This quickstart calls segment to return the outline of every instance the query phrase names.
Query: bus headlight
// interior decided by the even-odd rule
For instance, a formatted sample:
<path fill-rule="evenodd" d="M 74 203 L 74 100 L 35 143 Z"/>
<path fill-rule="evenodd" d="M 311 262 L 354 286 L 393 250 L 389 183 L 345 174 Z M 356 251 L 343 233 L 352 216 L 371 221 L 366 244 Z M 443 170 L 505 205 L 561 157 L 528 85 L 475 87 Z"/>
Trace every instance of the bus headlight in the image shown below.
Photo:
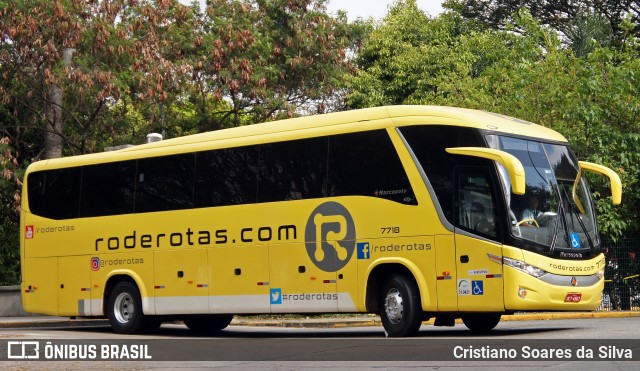
<path fill-rule="evenodd" d="M 514 268 L 524 272 L 534 277 L 538 278 L 548 273 L 544 270 L 518 260 L 505 257 L 503 257 L 503 264 Z"/>

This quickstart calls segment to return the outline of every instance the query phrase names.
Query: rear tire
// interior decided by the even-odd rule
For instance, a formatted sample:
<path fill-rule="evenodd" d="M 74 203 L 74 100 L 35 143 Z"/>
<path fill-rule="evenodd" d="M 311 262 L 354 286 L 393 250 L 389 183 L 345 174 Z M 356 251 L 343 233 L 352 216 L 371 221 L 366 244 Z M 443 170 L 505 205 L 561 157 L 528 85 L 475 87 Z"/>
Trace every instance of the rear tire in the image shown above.
<path fill-rule="evenodd" d="M 136 285 L 128 281 L 123 281 L 115 285 L 109 294 L 106 309 L 111 326 L 116 333 L 125 334 L 129 334 L 138 333 L 148 329 L 147 325 L 155 325 L 153 320 L 143 314 L 142 307 L 142 302 L 140 292 Z"/>
<path fill-rule="evenodd" d="M 403 275 L 390 275 L 383 284 L 380 299 L 380 314 L 383 325 L 388 337 L 399 337 L 412 336 L 417 334 L 422 322 L 422 312 L 419 291 L 415 282 L 411 279 Z"/>
<path fill-rule="evenodd" d="M 466 327 L 473 332 L 478 333 L 485 333 L 490 331 L 496 327 L 500 320 L 502 314 L 490 313 L 476 313 L 472 314 L 462 315 L 462 320 Z"/>
<path fill-rule="evenodd" d="M 182 320 L 188 328 L 196 335 L 207 335 L 214 334 L 227 327 L 231 322 L 234 316 L 230 314 L 218 314 L 214 315 L 200 315 L 187 317 Z"/>

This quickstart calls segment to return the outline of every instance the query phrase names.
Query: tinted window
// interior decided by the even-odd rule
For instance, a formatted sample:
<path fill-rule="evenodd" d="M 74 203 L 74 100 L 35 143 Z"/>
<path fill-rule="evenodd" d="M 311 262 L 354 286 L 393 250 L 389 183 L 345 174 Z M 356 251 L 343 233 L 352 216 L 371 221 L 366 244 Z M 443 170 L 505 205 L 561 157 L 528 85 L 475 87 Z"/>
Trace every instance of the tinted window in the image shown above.
<path fill-rule="evenodd" d="M 103 216 L 122 214 L 127 214 L 133 212 L 133 205 L 135 185 L 134 181 L 136 165 L 135 161 L 126 161 L 124 162 L 108 163 L 83 167 L 82 188 L 80 214 L 81 217 Z"/>
<path fill-rule="evenodd" d="M 457 218 L 455 224 L 469 231 L 494 239 L 498 236 L 496 217 L 496 213 L 497 209 L 495 197 L 494 198 L 491 185 L 491 176 L 488 167 L 459 167 L 457 171 L 458 175 L 458 181 L 456 199 Z"/>
<path fill-rule="evenodd" d="M 194 177 L 195 155 L 191 154 L 157 157 L 138 160 L 136 180 L 136 188 L 135 213 L 185 209 L 193 207 Z"/>
<path fill-rule="evenodd" d="M 353 195 L 383 198 L 407 204 L 417 204 L 405 172 L 387 133 L 383 130 L 234 148 L 111 163 L 33 173 L 28 176 L 30 208 L 35 214 L 57 219 L 114 215 L 136 212 L 148 212 L 290 200 Z"/>
<path fill-rule="evenodd" d="M 256 203 L 257 194 L 257 176 L 258 146 L 253 146 L 243 147 L 202 152 L 197 153 L 196 164 L 195 207 L 205 207 Z"/>
<path fill-rule="evenodd" d="M 63 219 L 74 218 L 78 216 L 80 181 L 80 168 L 69 168 L 31 173 L 28 178 L 29 205 L 32 213 L 48 218 L 55 219 Z"/>
<path fill-rule="evenodd" d="M 387 133 L 383 130 L 378 130 L 358 133 L 333 136 L 329 138 L 329 196 L 358 195 L 383 198 L 407 204 L 417 204 L 414 194 L 399 158 Z"/>
<path fill-rule="evenodd" d="M 453 171 L 458 164 L 468 164 L 480 161 L 467 156 L 454 156 L 447 153 L 445 149 L 451 147 L 474 146 L 484 146 L 473 129 L 458 127 L 428 125 L 430 126 L 416 126 L 404 127 L 400 130 L 420 163 L 434 190 L 443 211 L 448 220 L 453 223 Z"/>
<path fill-rule="evenodd" d="M 327 165 L 327 137 L 266 144 L 260 147 L 260 166 L 259 173 L 258 202 L 264 202 L 316 198 L 320 198 L 324 196 Z"/>

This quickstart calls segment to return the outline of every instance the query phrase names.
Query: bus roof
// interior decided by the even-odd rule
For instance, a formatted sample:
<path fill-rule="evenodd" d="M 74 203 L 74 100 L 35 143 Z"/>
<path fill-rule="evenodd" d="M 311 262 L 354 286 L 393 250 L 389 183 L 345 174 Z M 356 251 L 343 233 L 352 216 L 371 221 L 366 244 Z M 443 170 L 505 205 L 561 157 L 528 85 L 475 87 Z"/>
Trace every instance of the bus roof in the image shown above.
<path fill-rule="evenodd" d="M 47 168 L 60 168 L 115 161 L 156 156 L 173 153 L 188 152 L 209 149 L 222 148 L 310 137 L 418 124 L 463 126 L 493 131 L 500 133 L 523 135 L 548 141 L 567 142 L 565 138 L 554 130 L 526 121 L 502 115 L 476 110 L 452 107 L 417 105 L 400 105 L 370 108 L 287 119 L 202 133 L 135 146 L 115 151 L 68 157 L 37 162 L 31 165 L 29 171 L 43 170 Z"/>

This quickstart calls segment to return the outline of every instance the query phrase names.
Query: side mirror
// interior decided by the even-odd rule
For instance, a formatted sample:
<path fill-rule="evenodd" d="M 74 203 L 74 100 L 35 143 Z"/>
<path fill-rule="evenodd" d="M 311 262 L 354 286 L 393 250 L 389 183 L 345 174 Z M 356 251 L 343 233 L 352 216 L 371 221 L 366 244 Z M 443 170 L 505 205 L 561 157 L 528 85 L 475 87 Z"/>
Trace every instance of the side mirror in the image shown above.
<path fill-rule="evenodd" d="M 583 170 L 599 174 L 609 178 L 612 196 L 612 204 L 617 205 L 621 203 L 622 193 L 622 186 L 620 178 L 616 172 L 609 168 L 604 166 L 593 163 L 583 161 L 579 161 L 579 165 L 581 170 Z"/>
<path fill-rule="evenodd" d="M 508 172 L 513 193 L 519 195 L 523 195 L 525 192 L 526 181 L 524 168 L 521 162 L 514 156 L 506 152 L 499 150 L 481 147 L 455 147 L 446 149 L 447 152 L 453 154 L 484 158 L 496 161 L 502 165 Z"/>

